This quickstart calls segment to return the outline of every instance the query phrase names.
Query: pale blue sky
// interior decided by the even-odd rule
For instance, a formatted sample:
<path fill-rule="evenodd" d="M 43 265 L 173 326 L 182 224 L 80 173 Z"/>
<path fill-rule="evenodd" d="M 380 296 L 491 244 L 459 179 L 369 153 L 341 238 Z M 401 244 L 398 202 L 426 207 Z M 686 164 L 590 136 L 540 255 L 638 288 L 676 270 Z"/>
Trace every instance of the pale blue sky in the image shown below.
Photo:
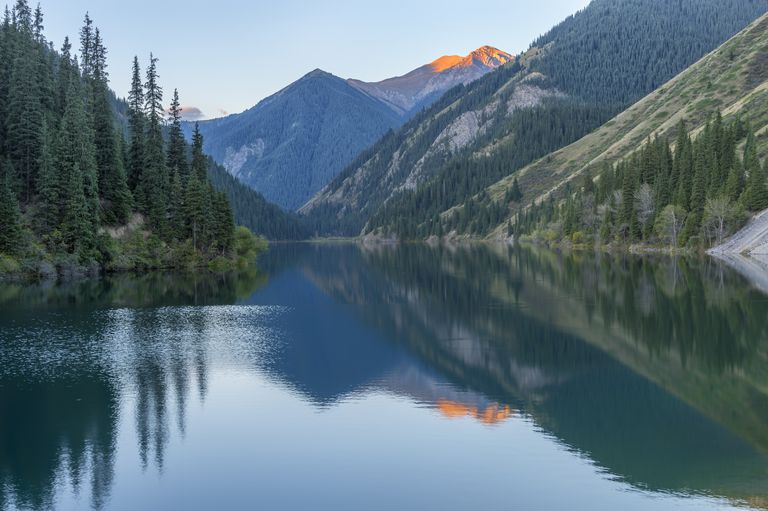
<path fill-rule="evenodd" d="M 244 110 L 315 68 L 321 68 L 338 76 L 373 81 L 402 74 L 446 54 L 466 54 L 477 47 L 488 44 L 512 53 L 523 51 L 535 37 L 587 4 L 589 0 L 485 0 L 478 2 L 447 0 L 328 0 L 324 1 L 288 0 L 40 0 L 45 16 L 46 35 L 59 48 L 65 35 L 76 38 L 84 14 L 87 10 L 101 29 L 108 49 L 112 86 L 121 96 L 127 94 L 132 59 L 137 53 L 144 67 L 150 50 L 158 57 L 161 80 L 168 95 L 175 86 L 179 88 L 183 104 L 198 106 L 209 118 Z"/>

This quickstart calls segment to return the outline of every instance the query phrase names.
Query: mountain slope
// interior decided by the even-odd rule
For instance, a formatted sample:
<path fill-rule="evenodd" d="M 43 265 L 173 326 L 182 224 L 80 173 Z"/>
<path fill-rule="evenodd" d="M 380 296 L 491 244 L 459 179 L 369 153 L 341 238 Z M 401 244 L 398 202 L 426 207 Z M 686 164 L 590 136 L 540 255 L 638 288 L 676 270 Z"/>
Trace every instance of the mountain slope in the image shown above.
<path fill-rule="evenodd" d="M 276 205 L 269 202 L 260 194 L 242 183 L 232 176 L 221 166 L 216 164 L 211 158 L 208 171 L 208 178 L 215 189 L 226 194 L 233 211 L 235 222 L 250 229 L 254 233 L 271 241 L 301 240 L 306 238 L 309 234 L 304 228 L 297 215 L 283 210 Z"/>
<path fill-rule="evenodd" d="M 287 209 L 294 209 L 300 206 L 336 174 L 340 162 L 348 161 L 389 129 L 401 124 L 398 115 L 385 105 L 351 86 L 341 79 L 317 69 L 248 111 L 221 119 L 199 123 L 206 141 L 205 149 L 234 176 L 261 193 L 269 200 Z"/>
<path fill-rule="evenodd" d="M 719 110 L 726 121 L 738 118 L 749 122 L 756 133 L 757 148 L 760 158 L 768 157 L 768 15 L 764 15 L 719 48 L 607 123 L 599 129 L 571 145 L 527 166 L 514 175 L 499 181 L 486 190 L 488 197 L 497 202 L 504 200 L 504 196 L 516 176 L 525 194 L 525 203 L 540 202 L 551 195 L 559 196 L 568 183 L 573 183 L 589 169 L 593 169 L 604 162 L 615 163 L 639 149 L 649 137 L 674 139 L 680 120 L 695 132 L 700 131 L 709 118 Z M 492 237 L 505 236 L 507 215 L 493 231 Z"/>
<path fill-rule="evenodd" d="M 489 46 L 483 46 L 464 57 L 456 56 L 444 56 L 405 75 L 388 79 L 378 82 L 370 83 L 352 79 L 348 80 L 351 85 L 382 101 L 387 104 L 401 116 L 410 117 L 420 109 L 432 103 L 448 90 L 460 84 L 466 85 L 514 59 L 510 54 Z"/>
<path fill-rule="evenodd" d="M 402 237 L 423 237 L 441 232 L 445 227 L 461 231 L 469 225 L 444 225 L 437 220 L 439 214 L 457 205 L 527 164 L 583 137 L 634 101 L 673 77 L 768 10 L 767 0 L 679 0 L 594 0 L 586 9 L 569 18 L 533 44 L 526 55 L 465 87 L 452 90 L 445 98 L 364 153 L 301 210 L 311 218 L 318 232 L 353 235 L 361 233 L 396 234 Z"/>
<path fill-rule="evenodd" d="M 513 58 L 509 55 L 492 47 L 483 47 L 465 57 L 443 57 L 404 76 L 377 83 L 367 83 L 355 80 L 344 80 L 320 70 L 315 70 L 244 113 L 200 123 L 200 128 L 206 140 L 205 149 L 234 176 L 285 209 L 296 210 L 324 186 L 357 155 L 376 141 L 390 129 L 399 127 L 414 112 L 430 104 L 447 90 L 456 85 L 471 82 Z M 189 122 L 186 126 L 187 136 L 191 135 L 193 125 Z"/>

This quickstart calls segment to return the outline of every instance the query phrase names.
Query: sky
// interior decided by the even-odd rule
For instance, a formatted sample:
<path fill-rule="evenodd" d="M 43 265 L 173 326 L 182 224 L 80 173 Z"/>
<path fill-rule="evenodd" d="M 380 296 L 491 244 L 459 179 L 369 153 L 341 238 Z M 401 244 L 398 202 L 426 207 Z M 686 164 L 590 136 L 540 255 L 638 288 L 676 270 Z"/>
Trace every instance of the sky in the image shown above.
<path fill-rule="evenodd" d="M 206 118 L 244 111 L 314 69 L 319 68 L 341 77 L 375 81 L 404 74 L 443 55 L 464 55 L 486 44 L 511 53 L 523 52 L 535 38 L 569 15 L 586 6 L 590 0 L 483 0 L 478 2 L 450 0 L 214 0 L 39 0 L 44 14 L 46 35 L 58 49 L 66 36 L 76 40 L 85 12 L 89 12 L 101 32 L 109 52 L 108 61 L 112 87 L 121 97 L 127 94 L 133 57 L 137 54 L 144 69 L 151 51 L 157 56 L 161 81 L 168 100 L 174 88 L 179 88 L 182 105 L 198 108 Z"/>

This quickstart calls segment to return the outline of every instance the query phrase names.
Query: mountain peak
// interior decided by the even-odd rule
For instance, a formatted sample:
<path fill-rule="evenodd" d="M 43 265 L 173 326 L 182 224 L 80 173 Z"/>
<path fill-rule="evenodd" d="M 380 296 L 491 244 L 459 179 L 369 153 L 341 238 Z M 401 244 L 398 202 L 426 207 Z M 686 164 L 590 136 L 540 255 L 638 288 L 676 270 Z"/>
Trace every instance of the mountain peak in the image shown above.
<path fill-rule="evenodd" d="M 495 68 L 514 60 L 514 56 L 510 54 L 491 46 L 485 45 L 470 53 L 467 58 L 471 58 L 473 61 L 478 62 L 488 67 Z"/>
<path fill-rule="evenodd" d="M 320 77 L 335 77 L 332 74 L 321 69 L 317 68 L 312 71 L 308 73 L 301 78 L 302 80 L 304 79 Z"/>
<path fill-rule="evenodd" d="M 494 69 L 511 61 L 514 60 L 514 56 L 510 54 L 491 46 L 485 45 L 473 51 L 464 57 L 453 55 L 441 57 L 429 64 L 430 70 L 435 73 L 441 73 L 454 68 L 466 68 L 472 66 L 476 66 L 489 69 Z"/>

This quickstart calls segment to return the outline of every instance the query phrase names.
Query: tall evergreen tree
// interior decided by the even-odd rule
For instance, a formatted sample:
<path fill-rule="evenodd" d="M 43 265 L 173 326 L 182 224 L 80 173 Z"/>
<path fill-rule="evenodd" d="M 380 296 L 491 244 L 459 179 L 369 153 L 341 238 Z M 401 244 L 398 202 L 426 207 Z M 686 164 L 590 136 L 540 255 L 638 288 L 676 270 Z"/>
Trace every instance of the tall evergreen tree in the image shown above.
<path fill-rule="evenodd" d="M 59 130 L 54 159 L 54 164 L 59 174 L 60 215 L 61 219 L 60 231 L 67 251 L 76 255 L 84 262 L 95 256 L 95 234 L 98 223 L 98 201 L 95 151 L 93 147 L 91 135 L 87 125 L 87 116 L 81 93 L 76 81 L 73 81 L 68 92 L 66 109 Z"/>
<path fill-rule="evenodd" d="M 203 151 L 203 137 L 199 128 L 199 124 L 196 121 L 192 139 L 192 174 L 197 177 L 198 180 L 203 181 L 207 180 L 207 174 L 209 162 Z"/>
<path fill-rule="evenodd" d="M 94 57 L 95 52 L 94 47 L 94 29 L 92 20 L 89 15 L 89 13 L 85 13 L 84 22 L 80 32 L 81 53 L 80 58 L 80 65 L 82 73 L 87 77 L 91 77 L 93 73 Z"/>
<path fill-rule="evenodd" d="M 20 44 L 14 61 L 8 100 L 7 135 L 6 145 L 8 154 L 17 173 L 18 183 L 23 188 L 22 201 L 29 203 L 36 192 L 42 146 L 44 142 L 43 125 L 44 117 L 43 104 L 40 97 L 40 78 L 38 74 L 36 50 L 28 44 Z"/>
<path fill-rule="evenodd" d="M 181 108 L 179 98 L 178 89 L 174 89 L 173 98 L 169 110 L 169 116 L 168 120 L 169 124 L 168 140 L 167 163 L 168 170 L 171 175 L 178 173 L 184 180 L 188 173 L 188 169 L 186 157 L 186 144 L 181 125 Z"/>
<path fill-rule="evenodd" d="M 747 179 L 745 190 L 742 199 L 745 208 L 750 211 L 759 211 L 768 208 L 768 183 L 766 183 L 767 176 L 764 174 L 763 169 L 760 164 L 757 152 L 757 146 L 754 133 L 750 128 L 747 138 L 744 153 L 743 164 Z"/>
<path fill-rule="evenodd" d="M 144 111 L 145 102 L 143 86 L 138 58 L 134 57 L 131 89 L 128 98 L 128 120 L 130 140 L 128 164 L 128 181 L 129 187 L 134 193 L 141 206 L 146 207 L 146 198 L 141 194 L 140 183 L 145 165 L 146 127 Z"/>
<path fill-rule="evenodd" d="M 12 167 L 10 162 L 6 161 L 3 166 L 3 172 L 0 173 L 0 253 L 12 255 L 16 255 L 20 249 L 23 233 L 20 210 L 17 198 L 12 186 Z"/>
<path fill-rule="evenodd" d="M 106 50 L 101 39 L 100 32 L 97 27 L 94 31 L 90 46 L 92 65 L 92 78 L 90 78 L 92 97 L 95 154 L 99 180 L 99 189 L 104 200 L 103 217 L 106 222 L 112 224 L 125 222 L 130 214 L 132 200 L 128 185 L 122 157 L 120 151 L 110 99 L 110 94 L 108 86 L 108 75 L 106 67 Z"/>
<path fill-rule="evenodd" d="M 169 188 L 169 181 L 165 161 L 164 143 L 162 133 L 163 111 L 162 104 L 163 92 L 158 80 L 157 63 L 158 59 L 151 54 L 146 76 L 145 91 L 145 112 L 147 119 L 147 124 L 145 154 L 145 162 L 140 183 L 141 193 L 146 203 L 146 211 L 149 217 L 152 227 L 161 233 L 165 232 L 167 225 L 167 202 L 165 198 Z"/>

